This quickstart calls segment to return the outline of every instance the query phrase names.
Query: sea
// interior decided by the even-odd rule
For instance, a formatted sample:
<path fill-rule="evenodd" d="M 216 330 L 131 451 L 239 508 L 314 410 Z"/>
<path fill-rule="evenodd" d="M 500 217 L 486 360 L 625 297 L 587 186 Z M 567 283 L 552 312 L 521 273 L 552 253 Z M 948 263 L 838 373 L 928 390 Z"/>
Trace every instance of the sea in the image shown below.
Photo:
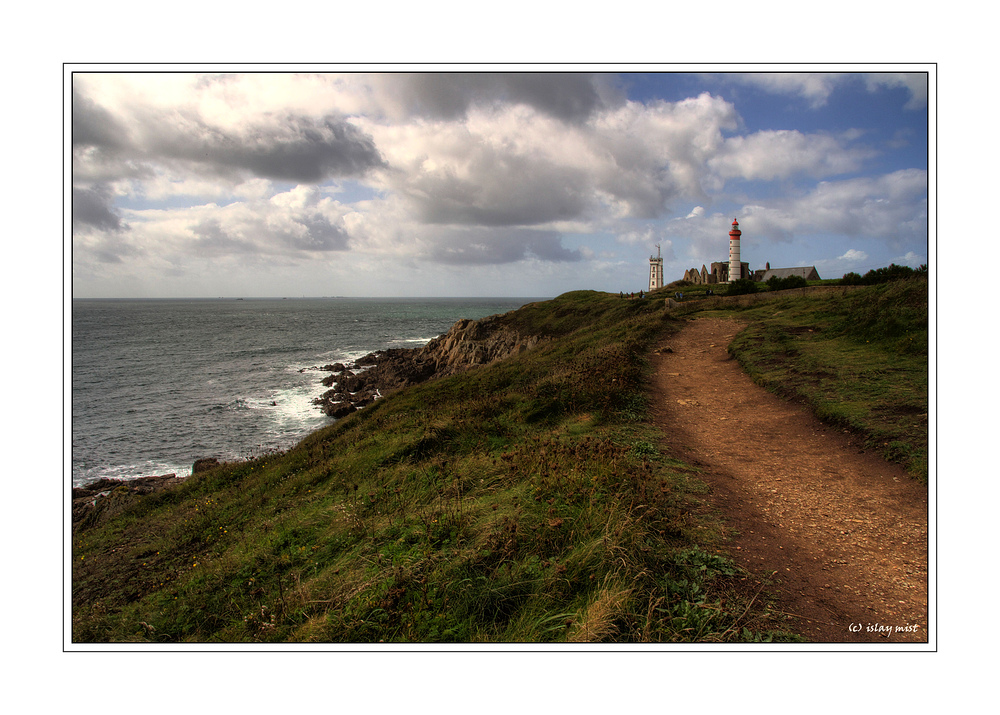
<path fill-rule="evenodd" d="M 210 456 L 225 461 L 251 458 L 291 447 L 311 432 L 334 422 L 311 402 L 328 389 L 321 384 L 324 365 L 356 359 L 373 351 L 390 348 L 418 348 L 445 332 L 457 321 L 508 312 L 540 298 L 448 298 L 378 299 L 351 298 L 249 299 L 72 300 L 71 376 L 72 484 L 77 487 L 105 477 L 123 479 L 166 474 L 189 476 L 194 460 Z"/>

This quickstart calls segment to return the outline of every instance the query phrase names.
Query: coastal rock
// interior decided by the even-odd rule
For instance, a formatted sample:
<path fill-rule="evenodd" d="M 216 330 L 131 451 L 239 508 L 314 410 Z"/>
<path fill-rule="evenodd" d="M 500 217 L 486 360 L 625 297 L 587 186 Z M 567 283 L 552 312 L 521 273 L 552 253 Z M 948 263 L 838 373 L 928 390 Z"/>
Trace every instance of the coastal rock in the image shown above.
<path fill-rule="evenodd" d="M 195 461 L 192 468 L 192 474 L 197 473 L 211 469 L 219 465 L 220 463 L 218 459 L 214 458 L 202 458 Z"/>
<path fill-rule="evenodd" d="M 345 366 L 339 375 L 331 375 L 323 379 L 322 384 L 329 387 L 336 384 L 336 388 L 313 401 L 328 415 L 337 416 L 345 409 L 343 405 L 348 404 L 356 409 L 371 403 L 375 399 L 399 389 L 435 378 L 450 376 L 480 366 L 484 366 L 531 349 L 552 338 L 545 336 L 524 334 L 506 323 L 502 314 L 477 320 L 460 319 L 444 334 L 432 340 L 422 348 L 408 349 L 389 349 L 370 353 L 354 361 L 354 368 L 367 368 L 354 372 Z"/>
<path fill-rule="evenodd" d="M 332 418 L 339 419 L 353 413 L 357 408 L 349 402 L 324 402 L 322 405 L 323 412 Z"/>
<path fill-rule="evenodd" d="M 82 487 L 73 487 L 72 492 L 72 523 L 74 531 L 92 527 L 101 523 L 109 517 L 120 512 L 144 496 L 162 491 L 180 485 L 185 480 L 172 473 L 166 475 L 143 477 L 132 479 L 115 479 L 103 478 Z"/>
<path fill-rule="evenodd" d="M 328 364 L 321 366 L 314 366 L 301 368 L 297 371 L 300 373 L 304 373 L 308 371 L 338 372 L 339 372 L 347 368 L 343 363 L 339 363 Z"/>
<path fill-rule="evenodd" d="M 502 315 L 495 315 L 476 321 L 466 319 L 456 322 L 447 333 L 431 341 L 420 350 L 420 357 L 434 363 L 434 374 L 439 377 L 462 372 L 472 367 L 487 365 L 533 348 L 550 337 L 524 334 L 506 324 Z"/>

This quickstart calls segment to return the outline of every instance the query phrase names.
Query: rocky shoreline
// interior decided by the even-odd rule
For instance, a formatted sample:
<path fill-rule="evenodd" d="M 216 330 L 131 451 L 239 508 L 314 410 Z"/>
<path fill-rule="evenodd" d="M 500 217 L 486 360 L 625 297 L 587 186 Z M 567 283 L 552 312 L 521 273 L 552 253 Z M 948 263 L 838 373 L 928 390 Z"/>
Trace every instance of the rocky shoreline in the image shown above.
<path fill-rule="evenodd" d="M 456 374 L 475 367 L 486 365 L 530 349 L 551 338 L 521 333 L 506 323 L 504 314 L 476 320 L 463 319 L 455 323 L 448 332 L 432 340 L 422 348 L 406 349 L 391 349 L 373 352 L 348 364 L 336 363 L 317 369 L 332 373 L 322 380 L 323 385 L 331 388 L 313 401 L 328 416 L 340 419 L 399 389 L 429 380 Z"/>
<path fill-rule="evenodd" d="M 97 525 L 142 497 L 169 489 L 182 484 L 188 477 L 179 477 L 174 473 L 163 475 L 139 477 L 127 479 L 103 478 L 85 485 L 72 487 L 72 526 L 74 531 Z M 195 461 L 192 468 L 192 475 L 209 470 L 221 464 L 217 458 L 203 458 Z"/>
<path fill-rule="evenodd" d="M 432 340 L 422 348 L 380 350 L 348 363 L 336 363 L 312 369 L 331 373 L 322 379 L 322 385 L 331 388 L 313 401 L 326 415 L 340 419 L 399 389 L 426 381 L 460 373 L 479 366 L 484 366 L 531 349 L 541 343 L 549 341 L 551 337 L 524 334 L 509 325 L 508 313 L 475 320 L 464 319 L 457 322 L 444 334 Z M 168 474 L 130 479 L 105 478 L 72 490 L 72 527 L 74 531 L 95 526 L 144 496 L 162 491 L 183 483 L 186 478 Z M 221 465 L 217 458 L 203 458 L 193 462 L 192 475 Z"/>

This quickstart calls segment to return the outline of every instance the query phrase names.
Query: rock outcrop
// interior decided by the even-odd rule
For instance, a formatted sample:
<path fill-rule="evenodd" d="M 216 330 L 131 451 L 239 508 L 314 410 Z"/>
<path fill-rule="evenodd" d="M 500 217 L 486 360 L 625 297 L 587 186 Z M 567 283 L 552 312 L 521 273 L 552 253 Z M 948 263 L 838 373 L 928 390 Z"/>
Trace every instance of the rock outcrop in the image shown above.
<path fill-rule="evenodd" d="M 434 378 L 453 375 L 475 367 L 487 365 L 531 349 L 550 337 L 523 334 L 506 323 L 502 314 L 487 317 L 477 321 L 464 319 L 457 322 L 444 334 L 432 340 L 420 349 L 392 349 L 371 353 L 357 360 L 350 367 L 339 363 L 334 367 L 341 368 L 322 381 L 324 385 L 333 387 L 314 401 L 329 417 L 340 418 L 396 390 Z"/>
<path fill-rule="evenodd" d="M 173 474 L 158 476 L 142 477 L 128 480 L 103 478 L 82 487 L 72 487 L 72 523 L 74 531 L 92 527 L 104 522 L 108 518 L 122 511 L 143 496 L 168 489 L 183 483 L 184 479 Z"/>
<path fill-rule="evenodd" d="M 431 341 L 419 351 L 423 359 L 433 362 L 435 376 L 445 376 L 458 373 L 473 367 L 490 364 L 516 354 L 529 350 L 549 338 L 535 335 L 525 335 L 505 323 L 502 316 L 498 315 L 475 321 L 466 319 L 456 322 L 447 333 Z"/>

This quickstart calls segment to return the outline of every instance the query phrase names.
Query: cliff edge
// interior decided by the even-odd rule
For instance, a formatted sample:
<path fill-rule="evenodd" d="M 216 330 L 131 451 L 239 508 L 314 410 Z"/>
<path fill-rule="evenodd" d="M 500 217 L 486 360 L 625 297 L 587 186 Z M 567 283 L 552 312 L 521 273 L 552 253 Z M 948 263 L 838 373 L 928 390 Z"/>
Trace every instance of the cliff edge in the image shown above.
<path fill-rule="evenodd" d="M 332 374 L 322 381 L 332 388 L 314 401 L 329 417 L 340 418 L 396 390 L 431 379 L 454 375 L 475 367 L 487 365 L 533 348 L 551 337 L 526 334 L 509 325 L 504 314 L 491 316 L 478 320 L 465 319 L 457 321 L 446 333 L 432 340 L 422 348 L 408 349 L 391 349 L 373 352 L 357 360 L 351 365 L 335 364 L 326 367 Z"/>

